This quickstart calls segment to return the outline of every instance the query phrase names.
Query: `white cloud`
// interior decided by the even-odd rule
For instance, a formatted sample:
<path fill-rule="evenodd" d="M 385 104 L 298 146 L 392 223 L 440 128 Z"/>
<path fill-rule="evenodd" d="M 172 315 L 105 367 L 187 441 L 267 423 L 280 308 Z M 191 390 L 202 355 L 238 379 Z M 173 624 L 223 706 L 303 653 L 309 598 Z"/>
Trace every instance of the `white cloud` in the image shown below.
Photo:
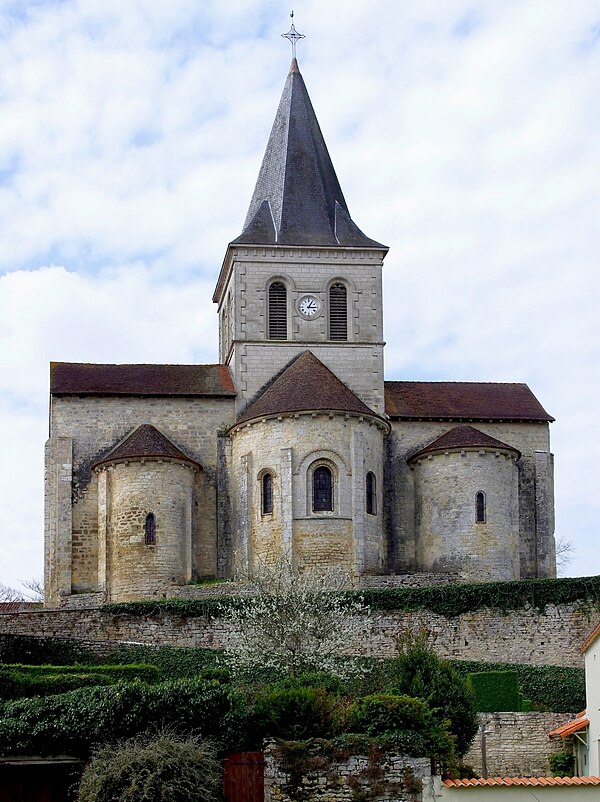
<path fill-rule="evenodd" d="M 576 573 L 600 572 L 595 540 L 598 517 L 598 470 L 593 445 L 598 390 L 597 275 L 600 146 L 597 95 L 600 14 L 592 0 L 441 2 L 320 3 L 308 0 L 296 12 L 296 26 L 309 37 L 298 45 L 301 66 L 354 219 L 366 233 L 392 246 L 385 267 L 387 377 L 527 381 L 557 422 L 551 431 L 556 457 L 557 532 L 577 541 Z M 217 344 L 216 316 L 209 300 L 227 242 L 239 233 L 285 76 L 288 44 L 279 38 L 290 22 L 276 1 L 197 3 L 192 0 L 77 0 L 42 4 L 23 1 L 0 7 L 0 217 L 0 339 L 3 508 L 13 526 L 0 532 L 0 580 L 9 584 L 41 571 L 41 459 L 47 424 L 47 361 L 215 361 Z"/>

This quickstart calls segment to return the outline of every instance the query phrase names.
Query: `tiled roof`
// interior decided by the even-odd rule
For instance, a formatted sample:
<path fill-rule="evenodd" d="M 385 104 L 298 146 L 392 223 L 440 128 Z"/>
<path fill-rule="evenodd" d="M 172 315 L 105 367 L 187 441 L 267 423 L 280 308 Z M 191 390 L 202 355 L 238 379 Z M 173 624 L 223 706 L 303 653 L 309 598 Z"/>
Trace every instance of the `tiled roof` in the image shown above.
<path fill-rule="evenodd" d="M 444 780 L 445 787 L 455 787 L 459 788 L 470 787 L 493 786 L 578 786 L 589 785 L 593 786 L 600 785 L 600 777 L 593 776 L 589 777 L 521 777 L 474 779 Z"/>
<path fill-rule="evenodd" d="M 526 384 L 517 383 L 418 382 L 408 381 L 385 381 L 385 399 L 386 413 L 392 418 L 411 419 L 494 420 L 550 421 L 554 420 L 542 407 Z"/>
<path fill-rule="evenodd" d="M 589 634 L 583 644 L 581 648 L 582 653 L 586 651 L 596 640 L 600 635 L 600 623 L 594 627 L 594 628 Z"/>
<path fill-rule="evenodd" d="M 136 429 L 106 455 L 91 467 L 95 467 L 111 462 L 132 459 L 155 458 L 166 458 L 184 461 L 200 467 L 198 463 L 183 452 L 155 427 L 149 424 L 143 424 Z"/>
<path fill-rule="evenodd" d="M 30 602 L 22 600 L 17 600 L 11 601 L 0 602 L 0 614 L 5 613 L 9 613 L 27 610 L 37 609 L 41 607 L 41 602 Z"/>
<path fill-rule="evenodd" d="M 282 94 L 242 233 L 232 244 L 271 245 L 346 246 L 386 249 L 383 245 L 367 237 L 352 220 L 297 62 L 294 57 Z"/>
<path fill-rule="evenodd" d="M 228 367 L 224 365 L 196 365 L 104 364 L 70 363 L 52 362 L 50 366 L 50 392 L 54 395 L 111 395 L 156 396 L 183 396 L 234 397 L 236 393 Z"/>
<path fill-rule="evenodd" d="M 488 435 L 469 425 L 461 425 L 453 428 L 433 441 L 429 445 L 412 455 L 408 461 L 411 461 L 425 455 L 457 449 L 478 448 L 510 451 L 514 452 L 520 456 L 520 451 Z"/>
<path fill-rule="evenodd" d="M 589 720 L 585 710 L 576 715 L 575 720 L 571 720 L 560 726 L 548 733 L 549 737 L 566 737 L 588 726 Z"/>
<path fill-rule="evenodd" d="M 307 350 L 298 355 L 292 361 L 243 412 L 236 425 L 252 419 L 294 412 L 331 410 L 364 414 L 374 417 L 379 417 L 370 409 L 345 385 L 311 352 Z"/>

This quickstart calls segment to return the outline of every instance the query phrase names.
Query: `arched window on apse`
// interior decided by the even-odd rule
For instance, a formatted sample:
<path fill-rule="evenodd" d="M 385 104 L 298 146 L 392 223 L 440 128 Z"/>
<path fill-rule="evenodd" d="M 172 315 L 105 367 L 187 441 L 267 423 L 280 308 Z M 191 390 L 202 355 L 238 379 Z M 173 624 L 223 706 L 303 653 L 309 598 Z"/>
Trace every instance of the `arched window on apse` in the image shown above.
<path fill-rule="evenodd" d="M 476 523 L 484 523 L 486 520 L 486 502 L 485 495 L 482 491 L 476 493 Z"/>
<path fill-rule="evenodd" d="M 376 484 L 376 478 L 373 472 L 368 472 L 366 476 L 366 510 L 368 514 L 376 515 L 377 511 Z"/>
<path fill-rule="evenodd" d="M 262 476 L 261 485 L 261 510 L 263 515 L 273 513 L 273 478 L 271 473 L 266 473 Z"/>
<path fill-rule="evenodd" d="M 345 285 L 341 283 L 335 283 L 330 287 L 329 294 L 329 340 L 348 340 L 347 312 L 347 290 Z"/>
<path fill-rule="evenodd" d="M 276 340 L 287 340 L 287 290 L 285 285 L 280 281 L 275 281 L 270 284 L 268 292 L 268 338 Z"/>
<path fill-rule="evenodd" d="M 313 511 L 333 511 L 333 479 L 331 470 L 325 466 L 319 466 L 314 470 L 313 477 Z"/>
<path fill-rule="evenodd" d="M 144 541 L 146 545 L 154 545 L 156 542 L 156 526 L 155 515 L 152 513 L 147 514 L 144 526 L 144 534 L 145 536 Z"/>

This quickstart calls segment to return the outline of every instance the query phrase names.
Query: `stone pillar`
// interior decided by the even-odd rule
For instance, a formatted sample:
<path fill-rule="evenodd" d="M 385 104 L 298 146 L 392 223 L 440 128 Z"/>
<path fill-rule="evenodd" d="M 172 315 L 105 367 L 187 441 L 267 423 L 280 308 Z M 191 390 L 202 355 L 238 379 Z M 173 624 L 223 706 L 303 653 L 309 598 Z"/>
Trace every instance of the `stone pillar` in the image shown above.
<path fill-rule="evenodd" d="M 109 518 L 110 514 L 108 486 L 110 474 L 108 470 L 98 472 L 98 584 L 98 590 L 106 592 L 108 585 L 107 562 L 107 547 Z"/>
<path fill-rule="evenodd" d="M 366 514 L 365 507 L 365 492 L 364 488 L 365 474 L 364 438 L 362 432 L 354 428 L 352 435 L 351 449 L 352 483 L 352 510 L 354 545 L 354 559 L 353 574 L 360 576 L 364 571 L 366 557 L 365 553 L 366 543 L 365 518 Z"/>
<path fill-rule="evenodd" d="M 282 556 L 285 558 L 293 558 L 293 489 L 292 485 L 293 469 L 293 448 L 281 448 L 280 465 L 280 497 L 281 505 L 280 512 L 281 524 Z"/>
<path fill-rule="evenodd" d="M 49 439 L 46 445 L 45 460 L 46 485 L 45 496 L 45 568 L 46 606 L 59 606 L 62 597 L 71 595 L 72 575 L 72 439 L 68 437 L 57 437 Z"/>
<path fill-rule="evenodd" d="M 535 504 L 536 536 L 536 575 L 543 578 L 556 576 L 556 561 L 554 535 L 554 483 L 553 456 L 550 452 L 542 451 L 535 451 Z"/>
<path fill-rule="evenodd" d="M 251 454 L 246 454 L 240 458 L 240 472 L 239 476 L 240 496 L 238 535 L 235 546 L 237 552 L 235 560 L 238 570 L 245 572 L 249 571 L 251 556 L 249 552 L 251 517 L 252 512 L 251 491 Z"/>

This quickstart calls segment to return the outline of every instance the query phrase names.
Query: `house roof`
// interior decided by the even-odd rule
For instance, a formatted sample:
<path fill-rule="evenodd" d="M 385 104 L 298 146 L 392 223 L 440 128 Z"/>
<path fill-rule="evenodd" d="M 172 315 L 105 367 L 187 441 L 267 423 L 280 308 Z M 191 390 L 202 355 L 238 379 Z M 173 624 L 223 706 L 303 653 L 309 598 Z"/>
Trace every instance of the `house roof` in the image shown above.
<path fill-rule="evenodd" d="M 302 411 L 321 411 L 326 410 L 348 412 L 375 417 L 379 417 L 368 407 L 328 368 L 311 352 L 306 350 L 294 358 L 255 399 L 245 409 L 235 425 L 252 419 Z"/>
<path fill-rule="evenodd" d="M 220 364 L 200 365 L 99 364 L 51 362 L 50 367 L 50 391 L 52 395 L 110 395 L 133 396 L 183 396 L 234 397 L 236 393 L 228 367 Z"/>
<path fill-rule="evenodd" d="M 598 623 L 589 634 L 583 644 L 581 648 L 581 652 L 584 653 L 596 640 L 600 635 L 600 623 Z"/>
<path fill-rule="evenodd" d="M 182 451 L 154 426 L 149 424 L 143 424 L 136 429 L 101 459 L 92 466 L 94 468 L 111 462 L 137 459 L 165 458 L 179 460 L 201 467 L 198 463 Z"/>
<path fill-rule="evenodd" d="M 548 733 L 549 738 L 556 737 L 566 737 L 588 726 L 589 720 L 586 714 L 585 710 L 577 714 L 576 718 L 561 725 Z"/>
<path fill-rule="evenodd" d="M 555 420 L 544 409 L 525 383 L 435 382 L 385 381 L 385 402 L 386 412 L 391 418 L 402 419 L 488 420 L 537 421 L 551 421 Z"/>
<path fill-rule="evenodd" d="M 459 788 L 489 786 L 579 786 L 586 785 L 595 786 L 600 785 L 600 777 L 592 776 L 590 777 L 513 777 L 501 778 L 501 777 L 482 779 L 467 779 L 443 780 L 445 787 L 454 787 Z"/>
<path fill-rule="evenodd" d="M 447 451 L 455 449 L 487 449 L 511 451 L 520 456 L 520 452 L 515 448 L 500 441 L 488 435 L 469 425 L 461 425 L 453 428 L 434 440 L 428 445 L 411 456 L 409 462 L 425 455 Z"/>
<path fill-rule="evenodd" d="M 242 233 L 232 244 L 273 245 L 341 246 L 386 249 L 383 245 L 367 237 L 352 220 L 296 59 L 293 58 L 282 94 Z"/>

